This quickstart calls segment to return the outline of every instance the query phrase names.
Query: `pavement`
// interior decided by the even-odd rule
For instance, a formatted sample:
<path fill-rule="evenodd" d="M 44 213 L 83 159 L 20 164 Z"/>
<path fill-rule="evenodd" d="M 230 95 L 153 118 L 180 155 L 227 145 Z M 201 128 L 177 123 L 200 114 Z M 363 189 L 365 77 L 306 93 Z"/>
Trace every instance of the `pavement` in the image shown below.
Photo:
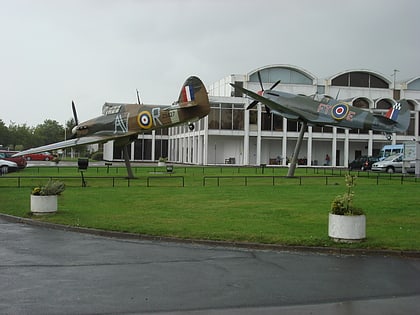
<path fill-rule="evenodd" d="M 115 237 L 101 236 L 36 225 L 12 222 L 0 217 L 0 314 L 188 314 L 192 315 L 213 314 L 379 314 L 420 314 L 420 258 L 373 255 L 355 255 L 252 249 Z"/>

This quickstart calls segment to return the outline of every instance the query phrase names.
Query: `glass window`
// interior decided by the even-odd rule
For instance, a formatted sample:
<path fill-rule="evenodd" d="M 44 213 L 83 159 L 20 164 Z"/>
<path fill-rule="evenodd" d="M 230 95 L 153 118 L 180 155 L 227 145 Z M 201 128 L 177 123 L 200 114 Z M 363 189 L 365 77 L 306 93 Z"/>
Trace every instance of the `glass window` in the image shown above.
<path fill-rule="evenodd" d="M 370 87 L 375 88 L 385 88 L 385 89 L 389 88 L 389 84 L 385 81 L 384 80 L 373 75 L 370 75 Z"/>
<path fill-rule="evenodd" d="M 349 86 L 349 76 L 348 72 L 337 77 L 332 80 L 332 85 L 335 86 Z"/>
<path fill-rule="evenodd" d="M 151 160 L 152 139 L 139 139 L 134 142 L 135 144 L 134 159 L 137 160 Z"/>
<path fill-rule="evenodd" d="M 220 108 L 211 108 L 210 112 L 208 115 L 208 124 L 209 129 L 220 129 Z"/>
<path fill-rule="evenodd" d="M 291 120 L 287 120 L 287 130 L 290 131 L 299 131 L 299 123 L 296 121 Z"/>
<path fill-rule="evenodd" d="M 124 159 L 123 150 L 123 146 L 115 146 L 114 144 L 113 149 L 113 155 L 114 159 Z M 130 157 L 131 155 L 131 145 L 129 145 L 128 148 L 128 153 Z"/>
<path fill-rule="evenodd" d="M 269 115 L 265 112 L 262 112 L 261 122 L 262 126 L 261 125 L 261 130 L 271 131 L 272 129 L 272 116 L 274 115 Z"/>
<path fill-rule="evenodd" d="M 232 129 L 232 105 L 230 104 L 222 104 L 221 115 L 221 129 Z"/>
<path fill-rule="evenodd" d="M 283 117 L 278 115 L 272 115 L 273 119 L 273 130 L 276 131 L 283 131 Z"/>
<path fill-rule="evenodd" d="M 369 87 L 369 74 L 364 72 L 352 72 L 350 75 L 350 86 L 357 87 Z"/>
<path fill-rule="evenodd" d="M 156 159 L 162 157 L 168 157 L 168 140 L 164 139 L 159 139 L 155 140 L 155 157 Z"/>
<path fill-rule="evenodd" d="M 255 124 L 256 126 L 258 118 L 258 116 L 257 118 L 258 114 L 258 111 L 254 109 L 255 110 L 250 110 L 249 113 L 249 123 L 251 124 Z"/>
<path fill-rule="evenodd" d="M 236 130 L 243 130 L 244 128 L 244 112 L 243 108 L 239 108 L 235 107 L 238 105 L 235 105 L 233 111 L 233 129 Z"/>

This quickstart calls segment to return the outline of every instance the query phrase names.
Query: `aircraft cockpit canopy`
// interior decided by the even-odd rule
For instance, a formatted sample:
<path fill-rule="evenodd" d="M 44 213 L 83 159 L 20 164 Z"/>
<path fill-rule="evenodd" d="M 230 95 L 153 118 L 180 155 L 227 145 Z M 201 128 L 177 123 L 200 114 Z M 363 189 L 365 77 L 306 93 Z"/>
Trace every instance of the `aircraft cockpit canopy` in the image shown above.
<path fill-rule="evenodd" d="M 122 106 L 122 104 L 109 103 L 105 103 L 102 108 L 102 114 L 104 115 L 108 115 L 120 113 L 119 112 Z"/>
<path fill-rule="evenodd" d="M 331 96 L 323 94 L 314 94 L 309 97 L 311 97 L 316 101 L 326 104 L 328 104 L 330 100 L 334 99 Z"/>

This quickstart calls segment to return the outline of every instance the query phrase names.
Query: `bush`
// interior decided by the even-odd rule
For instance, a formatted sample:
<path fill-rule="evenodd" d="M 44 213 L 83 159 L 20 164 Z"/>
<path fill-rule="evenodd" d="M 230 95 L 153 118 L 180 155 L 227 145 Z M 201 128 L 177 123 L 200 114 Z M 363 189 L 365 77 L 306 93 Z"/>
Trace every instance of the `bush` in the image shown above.
<path fill-rule="evenodd" d="M 103 159 L 103 153 L 102 151 L 98 151 L 93 153 L 92 152 L 91 159 L 97 161 L 102 161 Z"/>
<path fill-rule="evenodd" d="M 331 213 L 338 215 L 360 215 L 364 214 L 363 210 L 354 206 L 353 204 L 354 192 L 352 189 L 355 185 L 356 177 L 348 174 L 345 176 L 345 180 L 347 188 L 347 192 L 342 195 L 336 196 L 332 202 L 331 207 Z"/>
<path fill-rule="evenodd" d="M 60 195 L 65 189 L 65 185 L 63 182 L 59 181 L 55 181 L 50 179 L 47 183 L 46 185 L 40 185 L 32 189 L 32 195 L 43 196 L 56 195 Z"/>

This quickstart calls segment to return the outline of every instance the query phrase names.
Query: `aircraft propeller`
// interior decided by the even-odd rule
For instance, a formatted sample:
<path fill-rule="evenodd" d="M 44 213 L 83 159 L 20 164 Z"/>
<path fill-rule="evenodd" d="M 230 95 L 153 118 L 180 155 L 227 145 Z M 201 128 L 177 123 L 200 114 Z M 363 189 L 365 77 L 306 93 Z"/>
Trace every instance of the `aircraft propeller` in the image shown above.
<path fill-rule="evenodd" d="M 260 95 L 262 95 L 265 90 L 264 89 L 261 77 L 259 70 L 257 73 L 259 82 L 261 87 L 261 90 L 257 93 Z M 249 104 L 247 108 L 247 110 L 251 109 L 256 106 L 259 102 L 260 101 L 255 100 Z M 269 91 L 273 90 L 281 81 L 282 80 L 279 80 L 273 84 L 269 89 Z M 270 114 L 270 112 L 269 108 L 266 108 L 267 113 Z"/>
<path fill-rule="evenodd" d="M 140 96 L 139 98 L 139 93 L 138 89 L 136 89 L 137 99 L 138 105 L 141 105 Z"/>
<path fill-rule="evenodd" d="M 73 138 L 76 137 L 77 128 L 79 123 L 77 114 L 76 107 L 74 103 L 74 101 L 72 101 L 72 106 L 73 116 L 75 124 L 75 125 L 72 129 Z"/>
<path fill-rule="evenodd" d="M 79 124 L 77 115 L 76 108 L 73 100 L 72 103 L 72 107 L 73 115 L 75 122 L 76 127 Z"/>

